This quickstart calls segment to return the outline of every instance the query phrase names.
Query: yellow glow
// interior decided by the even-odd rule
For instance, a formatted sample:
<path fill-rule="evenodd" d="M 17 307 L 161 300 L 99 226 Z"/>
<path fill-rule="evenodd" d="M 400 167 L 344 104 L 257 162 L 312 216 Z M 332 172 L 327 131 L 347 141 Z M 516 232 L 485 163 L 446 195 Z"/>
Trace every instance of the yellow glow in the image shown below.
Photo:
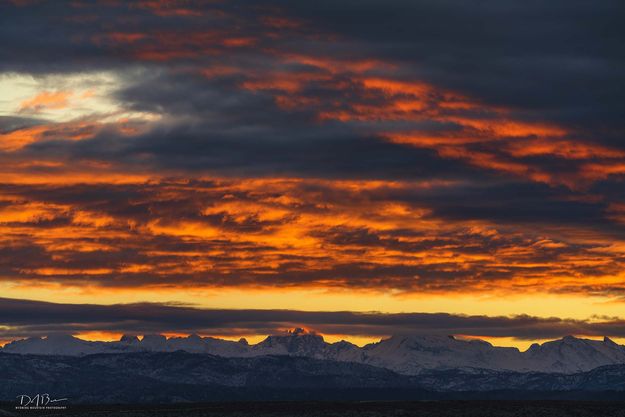
<path fill-rule="evenodd" d="M 159 119 L 158 115 L 124 110 L 122 104 L 115 101 L 112 97 L 114 91 L 126 82 L 121 75 L 115 72 L 107 72 L 95 72 L 66 75 L 50 75 L 34 77 L 30 75 L 16 73 L 0 75 L 0 116 L 13 116 L 30 117 L 55 122 L 66 122 L 98 114 L 108 120 L 112 117 L 116 119 L 131 118 L 139 118 L 149 120 Z"/>
<path fill-rule="evenodd" d="M 29 299 L 62 303 L 83 303 L 106 304 L 142 302 L 175 302 L 189 304 L 199 308 L 232 309 L 289 309 L 307 311 L 355 311 L 362 312 L 375 311 L 388 313 L 414 312 L 498 316 L 512 316 L 521 311 L 528 315 L 540 317 L 557 317 L 583 319 L 598 315 L 622 318 L 623 304 L 605 297 L 593 297 L 569 295 L 540 294 L 511 296 L 507 295 L 489 296 L 472 294 L 450 295 L 415 294 L 410 296 L 379 292 L 331 291 L 320 289 L 299 290 L 295 289 L 269 290 L 240 289 L 168 288 L 162 290 L 122 289 L 111 290 L 91 287 L 53 286 L 38 286 L 37 292 L 33 292 L 31 286 L 1 283 L 0 290 L 4 297 Z M 332 342 L 345 339 L 359 345 L 377 341 L 380 337 L 365 335 L 353 336 L 325 335 L 325 339 Z M 515 346 L 524 349 L 534 342 L 511 338 L 491 338 L 479 337 L 499 346 Z M 238 335 L 226 337 L 235 341 L 240 337 L 246 337 L 251 342 L 267 335 Z"/>
<path fill-rule="evenodd" d="M 388 292 L 313 289 L 283 289 L 265 290 L 250 288 L 223 288 L 165 287 L 161 289 L 153 288 L 109 289 L 100 287 L 61 285 L 37 285 L 37 292 L 33 292 L 30 284 L 1 282 L 0 291 L 6 298 L 20 298 L 63 303 L 83 303 L 106 304 L 142 302 L 178 302 L 202 308 L 237 309 L 289 309 L 307 311 L 375 311 L 387 313 L 418 312 L 497 316 L 515 315 L 521 311 L 525 314 L 540 317 L 560 317 L 583 319 L 596 315 L 619 317 L 623 315 L 623 304 L 607 297 L 575 295 L 560 295 L 541 293 L 513 296 L 504 294 L 496 295 L 462 294 L 414 294 L 410 295 Z"/>

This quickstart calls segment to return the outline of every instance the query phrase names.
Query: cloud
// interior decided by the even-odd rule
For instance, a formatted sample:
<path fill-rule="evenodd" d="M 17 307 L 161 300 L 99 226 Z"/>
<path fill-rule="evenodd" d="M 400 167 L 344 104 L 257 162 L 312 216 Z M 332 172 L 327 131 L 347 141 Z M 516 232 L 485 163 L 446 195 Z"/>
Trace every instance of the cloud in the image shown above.
<path fill-rule="evenodd" d="M 24 101 L 20 105 L 19 112 L 34 113 L 38 113 L 46 109 L 60 109 L 66 107 L 71 96 L 71 93 L 60 91 L 55 91 L 51 92 L 45 91 L 36 95 L 36 96 Z"/>
<path fill-rule="evenodd" d="M 343 311 L 323 312 L 287 310 L 233 310 L 201 309 L 178 305 L 144 303 L 109 305 L 45 303 L 47 302 L 0 298 L 0 324 L 7 327 L 0 331 L 0 337 L 11 338 L 47 335 L 57 333 L 77 333 L 85 330 L 109 332 L 127 332 L 140 334 L 157 332 L 170 333 L 199 333 L 209 335 L 272 334 L 292 326 L 303 326 L 328 334 L 377 336 L 381 337 L 397 334 L 448 334 L 490 337 L 510 337 L 528 340 L 561 337 L 570 334 L 621 337 L 625 336 L 625 321 L 607 318 L 588 320 L 577 320 L 557 318 L 541 318 L 524 315 L 491 317 L 478 315 L 456 315 L 441 313 L 404 313 L 390 314 L 374 312 L 351 312 Z"/>
<path fill-rule="evenodd" d="M 37 81 L 35 91 L 0 122 L 0 280 L 135 288 L 144 285 L 249 286 L 319 286 L 411 291 L 516 291 L 520 289 L 618 295 L 623 268 L 625 150 L 623 146 L 622 26 L 616 17 L 619 1 L 483 2 L 451 0 L 310 2 L 306 3 L 265 0 L 251 4 L 244 2 L 18 2 L 0 4 L 0 73 L 14 75 L 7 91 L 29 77 Z M 53 119 L 26 118 L 47 110 L 58 112 Z M 99 107 L 83 95 L 93 87 Z"/>
<path fill-rule="evenodd" d="M 106 184 L 1 184 L 0 229 L 5 237 L 0 246 L 0 273 L 2 281 L 123 288 L 172 286 L 211 287 L 333 287 L 385 291 L 390 289 L 411 292 L 463 292 L 491 290 L 512 294 L 523 288 L 558 293 L 618 294 L 612 280 L 622 272 L 623 258 L 613 244 L 621 230 L 601 217 L 603 206 L 567 201 L 568 193 L 552 203 L 547 186 L 513 189 L 473 188 L 460 184 L 432 185 L 427 181 L 418 182 L 275 179 L 242 180 L 229 178 L 194 181 L 174 178 L 142 183 Z M 589 235 L 596 237 L 591 242 L 584 238 Z"/>

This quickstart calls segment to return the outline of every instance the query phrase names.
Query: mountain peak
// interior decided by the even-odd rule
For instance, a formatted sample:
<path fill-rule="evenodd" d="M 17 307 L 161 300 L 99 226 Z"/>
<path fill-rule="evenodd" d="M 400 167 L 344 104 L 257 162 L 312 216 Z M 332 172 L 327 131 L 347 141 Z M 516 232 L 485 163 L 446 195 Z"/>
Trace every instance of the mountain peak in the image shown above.
<path fill-rule="evenodd" d="M 139 343 L 139 340 L 137 336 L 135 335 L 123 334 L 125 335 L 122 335 L 119 341 L 122 343 L 133 344 Z"/>
<path fill-rule="evenodd" d="M 287 334 L 294 336 L 307 335 L 312 334 L 316 334 L 313 332 L 311 332 L 306 329 L 298 327 L 287 331 Z"/>
<path fill-rule="evenodd" d="M 582 339 L 576 337 L 572 335 L 567 335 L 562 338 L 563 341 L 568 342 L 578 342 L 582 340 Z"/>
<path fill-rule="evenodd" d="M 296 328 L 280 335 L 272 335 L 252 347 L 256 351 L 264 351 L 270 354 L 293 354 L 298 356 L 317 355 L 324 351 L 329 345 L 326 343 L 321 335 L 306 330 L 301 328 Z"/>

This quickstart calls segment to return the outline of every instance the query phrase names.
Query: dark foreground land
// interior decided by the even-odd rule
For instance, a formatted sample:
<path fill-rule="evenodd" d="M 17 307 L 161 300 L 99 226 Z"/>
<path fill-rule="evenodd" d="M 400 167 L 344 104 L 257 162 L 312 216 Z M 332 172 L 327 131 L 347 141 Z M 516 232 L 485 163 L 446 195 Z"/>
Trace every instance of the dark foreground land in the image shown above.
<path fill-rule="evenodd" d="M 77 406 L 58 411 L 16 411 L 12 405 L 0 405 L 0 416 L 83 416 L 96 417 L 113 416 L 136 417 L 303 417 L 417 417 L 535 417 L 580 417 L 625 416 L 625 402 L 532 401 L 426 401 L 422 402 L 255 402 L 221 403 L 150 406 L 116 406 L 112 405 L 102 406 Z"/>

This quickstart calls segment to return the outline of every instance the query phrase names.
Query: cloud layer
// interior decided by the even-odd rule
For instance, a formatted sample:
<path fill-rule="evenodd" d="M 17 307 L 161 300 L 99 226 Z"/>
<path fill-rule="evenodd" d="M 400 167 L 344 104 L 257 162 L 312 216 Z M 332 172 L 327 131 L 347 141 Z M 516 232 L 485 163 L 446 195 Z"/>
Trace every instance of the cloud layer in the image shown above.
<path fill-rule="evenodd" d="M 143 303 L 106 306 L 89 304 L 62 304 L 0 298 L 0 311 L 4 328 L 0 327 L 0 337 L 7 339 L 28 336 L 42 336 L 59 333 L 79 333 L 87 330 L 91 331 L 141 334 L 162 333 L 199 333 L 205 335 L 266 335 L 281 332 L 289 328 L 303 326 L 323 333 L 350 336 L 385 336 L 401 334 L 423 334 L 468 335 L 488 337 L 509 337 L 532 340 L 560 337 L 569 334 L 581 334 L 591 336 L 625 337 L 625 321 L 612 318 L 596 318 L 590 321 L 555 318 L 541 318 L 524 315 L 505 317 L 476 316 L 428 313 L 385 314 L 376 312 L 360 313 L 346 311 L 326 312 L 316 312 L 285 310 L 209 310 L 183 306 Z"/>

